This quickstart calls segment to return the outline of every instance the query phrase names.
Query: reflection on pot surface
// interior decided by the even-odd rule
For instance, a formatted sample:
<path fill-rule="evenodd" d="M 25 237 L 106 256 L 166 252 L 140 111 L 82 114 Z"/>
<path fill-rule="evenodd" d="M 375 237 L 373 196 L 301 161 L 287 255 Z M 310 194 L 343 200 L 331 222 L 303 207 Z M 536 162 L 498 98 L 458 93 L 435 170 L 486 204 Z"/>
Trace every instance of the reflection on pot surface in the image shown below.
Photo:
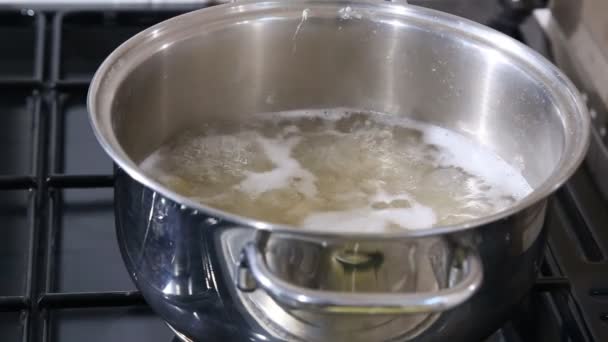
<path fill-rule="evenodd" d="M 458 269 L 450 270 L 448 266 L 453 258 L 453 250 L 446 246 L 446 242 L 436 238 L 392 242 L 301 240 L 271 234 L 261 239 L 266 240 L 263 248 L 268 267 L 277 277 L 304 288 L 321 290 L 363 294 L 370 292 L 400 293 L 431 292 L 447 287 L 449 276 L 457 277 Z M 242 292 L 236 292 L 244 306 L 244 310 L 270 333 L 284 339 L 312 341 L 323 340 L 352 340 L 357 341 L 386 340 L 416 336 L 432 324 L 439 316 L 434 313 L 411 315 L 397 315 L 383 314 L 362 316 L 350 313 L 321 313 L 284 307 L 277 303 L 264 291 Z M 229 269 L 239 262 L 240 252 L 244 247 L 243 242 L 252 241 L 251 231 L 237 228 L 226 232 L 220 237 L 223 248 Z"/>
<path fill-rule="evenodd" d="M 305 238 L 287 234 L 256 232 L 185 207 L 144 187 L 119 170 L 117 181 L 116 205 L 119 241 L 127 266 L 150 305 L 164 317 L 172 327 L 196 339 L 211 335 L 227 338 L 264 337 L 269 339 L 316 341 L 423 340 L 449 336 L 457 340 L 484 336 L 501 324 L 505 314 L 529 289 L 534 279 L 543 241 L 540 237 L 544 213 L 544 202 L 515 217 L 494 224 L 486 230 L 409 239 L 377 240 L 364 240 L 310 236 Z M 466 252 L 474 249 L 483 261 L 484 282 L 482 286 L 473 297 L 453 309 L 441 312 L 360 314 L 356 312 L 331 312 L 297 309 L 276 300 L 247 273 L 238 280 L 243 264 L 243 251 L 251 243 L 261 250 L 268 269 L 278 279 L 286 281 L 302 290 L 356 294 L 364 298 L 370 294 L 398 294 L 401 298 L 454 288 L 465 280 L 468 269 Z M 474 328 L 460 329 L 459 325 L 472 321 L 479 322 Z"/>

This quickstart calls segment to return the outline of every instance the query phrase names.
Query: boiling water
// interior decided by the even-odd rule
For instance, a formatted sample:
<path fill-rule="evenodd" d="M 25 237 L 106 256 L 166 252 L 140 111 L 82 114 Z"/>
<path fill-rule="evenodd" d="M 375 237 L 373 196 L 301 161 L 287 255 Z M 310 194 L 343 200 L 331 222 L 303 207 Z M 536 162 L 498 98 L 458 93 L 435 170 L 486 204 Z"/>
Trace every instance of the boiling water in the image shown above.
<path fill-rule="evenodd" d="M 183 134 L 154 152 L 140 164 L 144 172 L 175 191 L 206 205 L 244 216 L 271 222 L 327 230 L 352 231 L 377 231 L 427 228 L 432 226 L 457 223 L 500 211 L 527 195 L 532 189 L 518 171 L 495 154 L 465 137 L 446 129 L 388 115 L 363 113 L 336 110 L 328 111 L 271 113 L 254 117 L 246 124 L 219 124 Z"/>

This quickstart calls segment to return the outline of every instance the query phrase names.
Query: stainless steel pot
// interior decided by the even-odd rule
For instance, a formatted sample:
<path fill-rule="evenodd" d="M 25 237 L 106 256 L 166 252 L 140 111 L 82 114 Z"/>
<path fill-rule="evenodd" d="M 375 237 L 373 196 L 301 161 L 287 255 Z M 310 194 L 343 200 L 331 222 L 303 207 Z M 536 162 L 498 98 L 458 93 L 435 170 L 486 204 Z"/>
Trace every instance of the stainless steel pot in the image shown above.
<path fill-rule="evenodd" d="M 589 118 L 575 88 L 554 66 L 525 46 L 495 31 L 461 18 L 418 7 L 376 1 L 280 0 L 227 4 L 183 15 L 147 29 L 119 47 L 101 66 L 91 85 L 88 102 L 93 128 L 102 146 L 119 166 L 115 191 L 118 238 L 127 268 L 148 302 L 172 327 L 193 339 L 234 339 L 330 341 L 433 340 L 444 338 L 471 341 L 484 337 L 498 327 L 533 284 L 543 244 L 543 222 L 547 197 L 570 176 L 583 158 L 588 142 Z M 535 191 L 509 210 L 458 225 L 380 235 L 371 233 L 349 234 L 309 231 L 252 220 L 207 207 L 175 193 L 143 174 L 136 165 L 166 140 L 190 126 L 222 118 L 250 120 L 250 114 L 296 109 L 347 107 L 406 116 L 462 132 L 497 152 L 501 157 L 519 167 Z"/>

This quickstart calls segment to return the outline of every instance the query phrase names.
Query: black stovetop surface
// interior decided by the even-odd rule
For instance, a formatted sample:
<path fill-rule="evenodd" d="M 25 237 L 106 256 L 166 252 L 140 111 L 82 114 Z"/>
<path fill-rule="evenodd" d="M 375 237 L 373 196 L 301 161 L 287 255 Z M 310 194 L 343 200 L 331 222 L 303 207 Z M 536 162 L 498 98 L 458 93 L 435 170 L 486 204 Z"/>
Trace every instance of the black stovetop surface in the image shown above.
<path fill-rule="evenodd" d="M 113 164 L 97 143 L 89 126 L 85 100 L 89 81 L 100 62 L 119 44 L 140 30 L 184 11 L 156 10 L 63 10 L 0 10 L 0 154 L 3 158 L 0 168 L 0 341 L 88 341 L 173 341 L 174 335 L 158 316 L 151 312 L 133 285 L 120 257 L 114 229 L 113 202 Z M 606 179 L 595 179 L 584 165 L 551 202 L 546 224 L 549 234 L 549 244 L 537 285 L 510 322 L 488 340 L 494 342 L 563 341 L 608 341 L 608 201 L 602 197 L 595 184 Z M 520 32 L 508 32 L 524 39 Z M 500 27 L 511 31 L 513 26 Z"/>

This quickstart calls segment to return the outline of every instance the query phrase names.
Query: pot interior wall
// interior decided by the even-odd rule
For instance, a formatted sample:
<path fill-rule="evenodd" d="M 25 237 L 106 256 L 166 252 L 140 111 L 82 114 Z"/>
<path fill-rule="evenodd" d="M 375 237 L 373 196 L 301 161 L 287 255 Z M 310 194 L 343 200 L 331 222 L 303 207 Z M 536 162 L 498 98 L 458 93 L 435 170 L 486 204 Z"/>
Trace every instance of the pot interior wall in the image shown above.
<path fill-rule="evenodd" d="M 186 128 L 220 118 L 224 119 L 249 120 L 250 114 L 285 110 L 344 107 L 410 117 L 459 131 L 494 150 L 507 161 L 519 167 L 532 186 L 537 186 L 553 172 L 565 151 L 567 116 L 568 106 L 556 100 L 555 90 L 547 87 L 542 75 L 534 70 L 522 57 L 507 50 L 519 46 L 509 41 L 505 48 L 471 37 L 466 32 L 446 28 L 433 21 L 353 7 L 337 7 L 331 4 L 302 9 L 294 4 L 281 9 L 252 11 L 238 16 L 231 14 L 207 23 L 204 15 L 177 34 L 173 31 L 150 33 L 142 45 L 154 52 L 133 65 L 113 97 L 112 122 L 119 143 L 131 159 L 137 163 L 169 138 Z"/>

